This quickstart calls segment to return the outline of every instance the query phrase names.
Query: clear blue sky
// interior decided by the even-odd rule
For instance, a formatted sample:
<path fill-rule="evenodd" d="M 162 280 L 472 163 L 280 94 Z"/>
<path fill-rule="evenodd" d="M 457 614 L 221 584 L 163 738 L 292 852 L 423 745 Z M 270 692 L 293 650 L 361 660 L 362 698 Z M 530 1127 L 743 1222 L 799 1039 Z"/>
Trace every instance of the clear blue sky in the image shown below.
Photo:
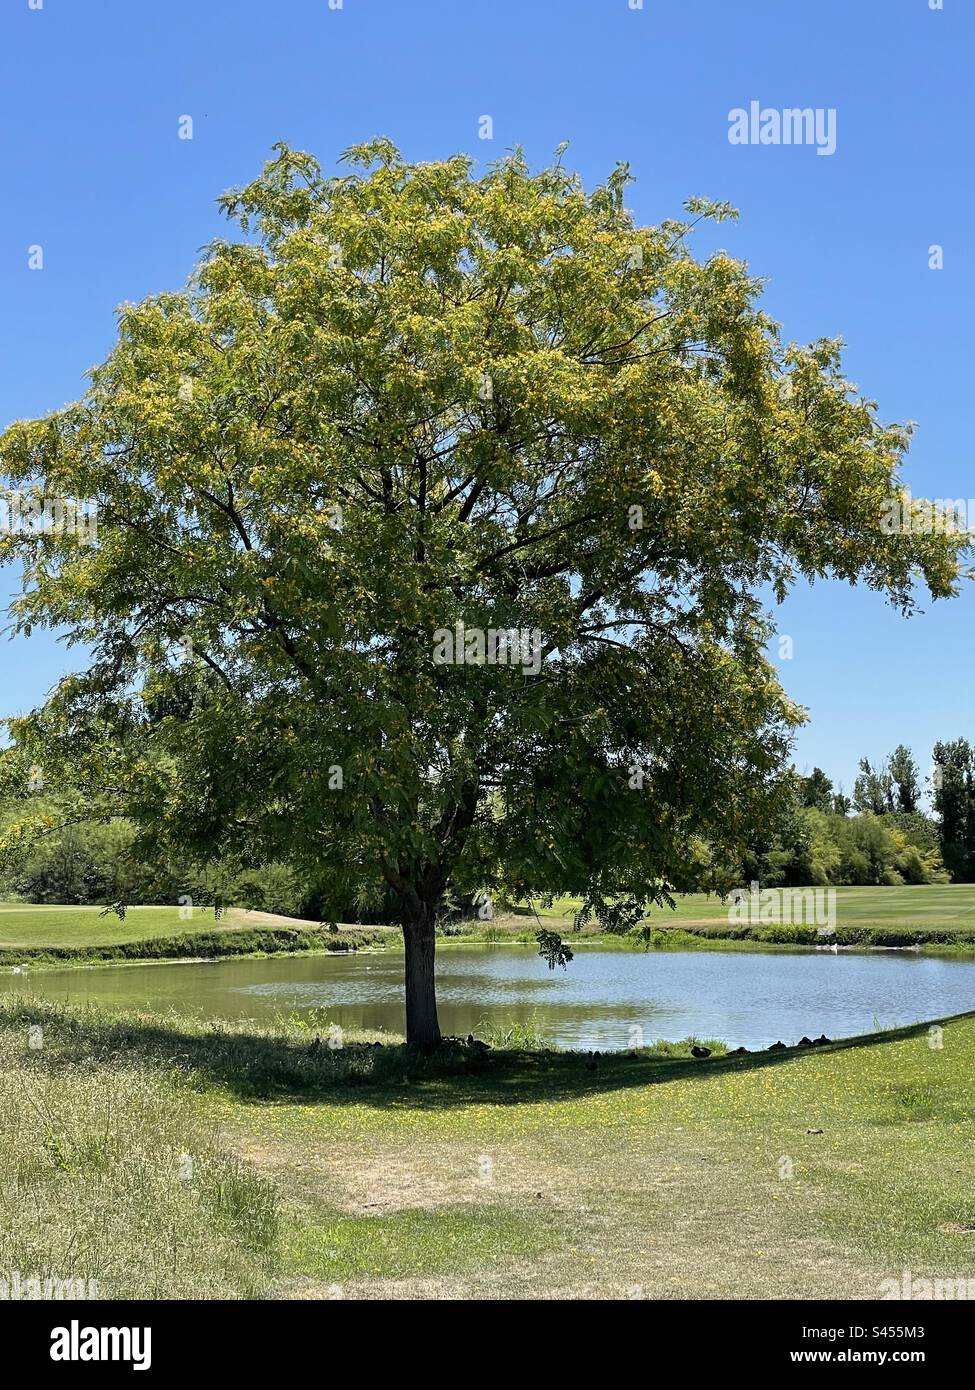
<path fill-rule="evenodd" d="M 743 216 L 698 245 L 722 244 L 769 280 L 765 303 L 790 338 L 845 337 L 849 375 L 879 402 L 884 418 L 920 422 L 907 477 L 916 495 L 975 497 L 972 445 L 973 177 L 975 2 L 947 0 L 939 13 L 925 0 L 645 0 L 641 11 L 625 0 L 348 0 L 336 11 L 324 0 L 42 0 L 4 0 L 0 22 L 0 139 L 3 145 L 3 215 L 0 219 L 0 421 L 46 412 L 82 394 L 84 370 L 104 356 L 113 338 L 115 305 L 183 283 L 200 247 L 221 228 L 215 195 L 255 174 L 277 139 L 312 150 L 327 167 L 351 142 L 386 133 L 413 159 L 431 159 L 462 150 L 488 161 L 519 142 L 533 163 L 546 162 L 561 140 L 571 141 L 567 159 L 591 182 L 627 158 L 637 178 L 627 201 L 642 222 L 678 214 L 687 195 L 704 194 L 736 203 Z M 780 666 L 786 689 L 812 713 L 796 749 L 800 769 L 819 764 L 849 787 L 860 754 L 881 755 L 902 740 L 912 745 L 924 770 L 935 738 L 974 735 L 975 593 L 905 623 L 876 596 L 836 585 L 796 593 L 778 613 L 779 629 L 794 639 L 794 658 Z M 836 108 L 838 150 L 828 158 L 805 146 L 732 146 L 727 113 L 754 100 L 765 106 Z M 31 708 L 73 659 L 47 634 L 0 648 L 0 713 Z M 28 246 L 44 246 L 44 270 L 28 270 Z M 928 247 L 944 246 L 945 270 L 928 269 Z M 477 138 L 482 115 L 494 118 L 493 142 Z M 179 117 L 193 116 L 194 139 L 178 139 Z"/>

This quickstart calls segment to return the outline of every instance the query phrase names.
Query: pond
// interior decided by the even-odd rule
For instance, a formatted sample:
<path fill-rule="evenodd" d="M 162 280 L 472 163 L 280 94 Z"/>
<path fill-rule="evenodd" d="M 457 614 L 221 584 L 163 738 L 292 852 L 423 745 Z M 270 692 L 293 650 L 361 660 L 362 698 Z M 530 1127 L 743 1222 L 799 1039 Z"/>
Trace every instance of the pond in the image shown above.
<path fill-rule="evenodd" d="M 630 952 L 581 947 L 567 970 L 550 971 L 531 946 L 445 946 L 438 958 L 439 1015 L 443 1032 L 465 1036 L 488 1025 L 536 1022 L 545 1041 L 559 1047 L 609 1050 L 637 1045 L 660 1039 L 679 1040 L 692 1035 L 722 1039 L 732 1046 L 765 1047 L 778 1039 L 793 1044 L 803 1035 L 837 1038 L 975 1009 L 975 960 L 898 953 L 760 952 Z M 402 954 L 392 951 L 348 955 L 298 956 L 64 969 L 0 975 L 0 990 L 30 991 L 49 999 L 98 1002 L 115 1007 L 178 1011 L 200 1017 L 246 1018 L 271 1021 L 276 1015 L 313 1012 L 344 1028 L 403 1031 Z"/>

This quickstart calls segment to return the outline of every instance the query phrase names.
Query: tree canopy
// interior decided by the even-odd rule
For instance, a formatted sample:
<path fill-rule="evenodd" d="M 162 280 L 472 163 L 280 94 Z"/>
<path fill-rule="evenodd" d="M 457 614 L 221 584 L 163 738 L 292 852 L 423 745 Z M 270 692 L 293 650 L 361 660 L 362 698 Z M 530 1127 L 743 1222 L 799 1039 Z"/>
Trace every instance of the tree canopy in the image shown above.
<path fill-rule="evenodd" d="M 903 493 L 898 473 L 910 428 L 884 424 L 843 374 L 838 341 L 789 345 L 759 306 L 760 286 L 745 264 L 720 251 L 698 261 L 688 247 L 694 222 L 734 216 L 727 206 L 692 198 L 685 218 L 639 227 L 625 206 L 626 166 L 590 192 L 561 162 L 534 174 L 517 152 L 478 176 L 469 157 L 411 165 L 387 140 L 352 148 L 339 175 L 325 175 L 312 157 L 281 145 L 255 182 L 220 199 L 237 232 L 210 245 L 187 287 L 121 307 L 116 344 L 80 401 L 43 419 L 13 423 L 0 441 L 8 487 L 22 499 L 87 499 L 97 504 L 97 539 L 79 527 L 25 526 L 3 538 L 1 554 L 23 561 L 23 590 L 12 606 L 14 631 L 62 628 L 87 656 L 38 711 L 11 723 L 22 777 L 33 763 L 89 813 L 131 816 L 147 849 L 312 864 L 340 899 L 385 883 L 399 896 L 407 944 L 407 1036 L 426 1043 L 439 1037 L 433 988 L 433 921 L 446 892 L 579 893 L 618 926 L 670 891 L 712 886 L 715 864 L 736 854 L 781 792 L 791 733 L 804 716 L 786 696 L 764 651 L 771 631 L 762 596 L 783 597 L 798 578 L 862 581 L 909 614 L 921 589 L 940 599 L 955 592 L 961 571 L 957 536 L 881 530 L 883 507 Z"/>

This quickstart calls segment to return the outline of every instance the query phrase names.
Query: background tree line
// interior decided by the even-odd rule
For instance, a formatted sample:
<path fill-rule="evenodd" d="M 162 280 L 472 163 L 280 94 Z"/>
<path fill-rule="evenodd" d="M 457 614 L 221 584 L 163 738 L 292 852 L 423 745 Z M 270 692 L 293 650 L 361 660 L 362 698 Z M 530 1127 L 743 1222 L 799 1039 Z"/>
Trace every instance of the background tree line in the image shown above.
<path fill-rule="evenodd" d="M 745 882 L 756 880 L 770 886 L 831 885 L 886 885 L 975 881 L 975 749 L 965 738 L 935 744 L 930 774 L 923 780 L 911 750 L 902 744 L 876 765 L 862 757 L 851 797 L 843 793 L 818 766 L 807 776 L 795 775 L 793 797 L 767 835 L 750 843 L 741 865 Z M 929 798 L 931 813 L 921 810 L 925 792 Z"/>
<path fill-rule="evenodd" d="M 44 904 L 108 905 L 118 902 L 133 906 L 187 902 L 200 907 L 223 905 L 323 921 L 331 916 L 325 886 L 285 862 L 273 862 L 255 865 L 229 859 L 175 864 L 139 843 L 134 823 L 121 817 L 104 824 L 90 817 L 57 794 L 29 793 L 32 833 L 18 834 L 28 798 L 20 794 L 0 797 L 0 836 L 4 846 L 0 861 L 0 897 Z M 352 922 L 395 922 L 396 906 L 389 891 L 378 883 L 373 893 L 363 893 L 346 903 L 339 919 Z M 36 834 L 37 823 L 47 821 L 47 833 Z"/>
<path fill-rule="evenodd" d="M 770 886 L 893 885 L 975 881 L 975 748 L 964 738 L 934 745 L 931 773 L 923 780 L 911 751 L 902 744 L 875 766 L 864 757 L 850 797 L 817 766 L 807 777 L 794 772 L 791 797 L 765 835 L 752 837 L 739 864 L 730 867 L 728 878 Z M 177 902 L 184 897 L 199 905 L 218 903 L 291 916 L 320 919 L 329 915 L 327 888 L 285 862 L 256 866 L 222 860 L 189 867 L 155 859 L 137 846 L 134 826 L 122 818 L 103 825 L 82 816 L 63 826 L 64 808 L 57 796 L 31 793 L 34 816 L 49 810 L 51 833 L 5 852 L 0 870 L 0 894 L 37 903 L 106 904 L 121 901 L 132 905 Z M 341 920 L 375 922 L 396 921 L 396 904 L 388 889 L 377 883 L 375 890 L 347 902 Z M 13 796 L 3 806 L 3 819 L 9 827 L 23 811 L 24 797 Z M 707 845 L 700 844 L 697 851 L 705 862 L 711 858 Z M 920 809 L 927 794 L 932 814 Z"/>

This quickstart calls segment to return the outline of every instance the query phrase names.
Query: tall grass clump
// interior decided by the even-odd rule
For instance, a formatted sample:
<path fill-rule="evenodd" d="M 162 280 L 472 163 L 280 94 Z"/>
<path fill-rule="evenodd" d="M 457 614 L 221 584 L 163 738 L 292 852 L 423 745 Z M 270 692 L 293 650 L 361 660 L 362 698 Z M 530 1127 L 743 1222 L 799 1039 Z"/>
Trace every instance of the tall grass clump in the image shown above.
<path fill-rule="evenodd" d="M 537 1015 L 533 1014 L 525 1020 L 502 1023 L 482 1019 L 476 1030 L 478 1037 L 489 1044 L 493 1049 L 508 1051 L 541 1051 L 548 1046 L 544 1039 Z"/>
<path fill-rule="evenodd" d="M 203 1299 L 261 1297 L 273 1274 L 277 1225 L 274 1189 L 221 1151 L 211 1127 L 202 1119 L 193 1089 L 182 1072 L 162 1070 L 148 1058 L 83 1059 L 62 1050 L 58 1012 L 45 1005 L 43 1023 L 30 1025 L 31 1004 L 7 1000 L 0 1016 L 0 1273 L 28 1278 L 93 1281 L 92 1292 L 99 1298 Z M 43 1028 L 30 1046 L 30 1026 Z"/>

